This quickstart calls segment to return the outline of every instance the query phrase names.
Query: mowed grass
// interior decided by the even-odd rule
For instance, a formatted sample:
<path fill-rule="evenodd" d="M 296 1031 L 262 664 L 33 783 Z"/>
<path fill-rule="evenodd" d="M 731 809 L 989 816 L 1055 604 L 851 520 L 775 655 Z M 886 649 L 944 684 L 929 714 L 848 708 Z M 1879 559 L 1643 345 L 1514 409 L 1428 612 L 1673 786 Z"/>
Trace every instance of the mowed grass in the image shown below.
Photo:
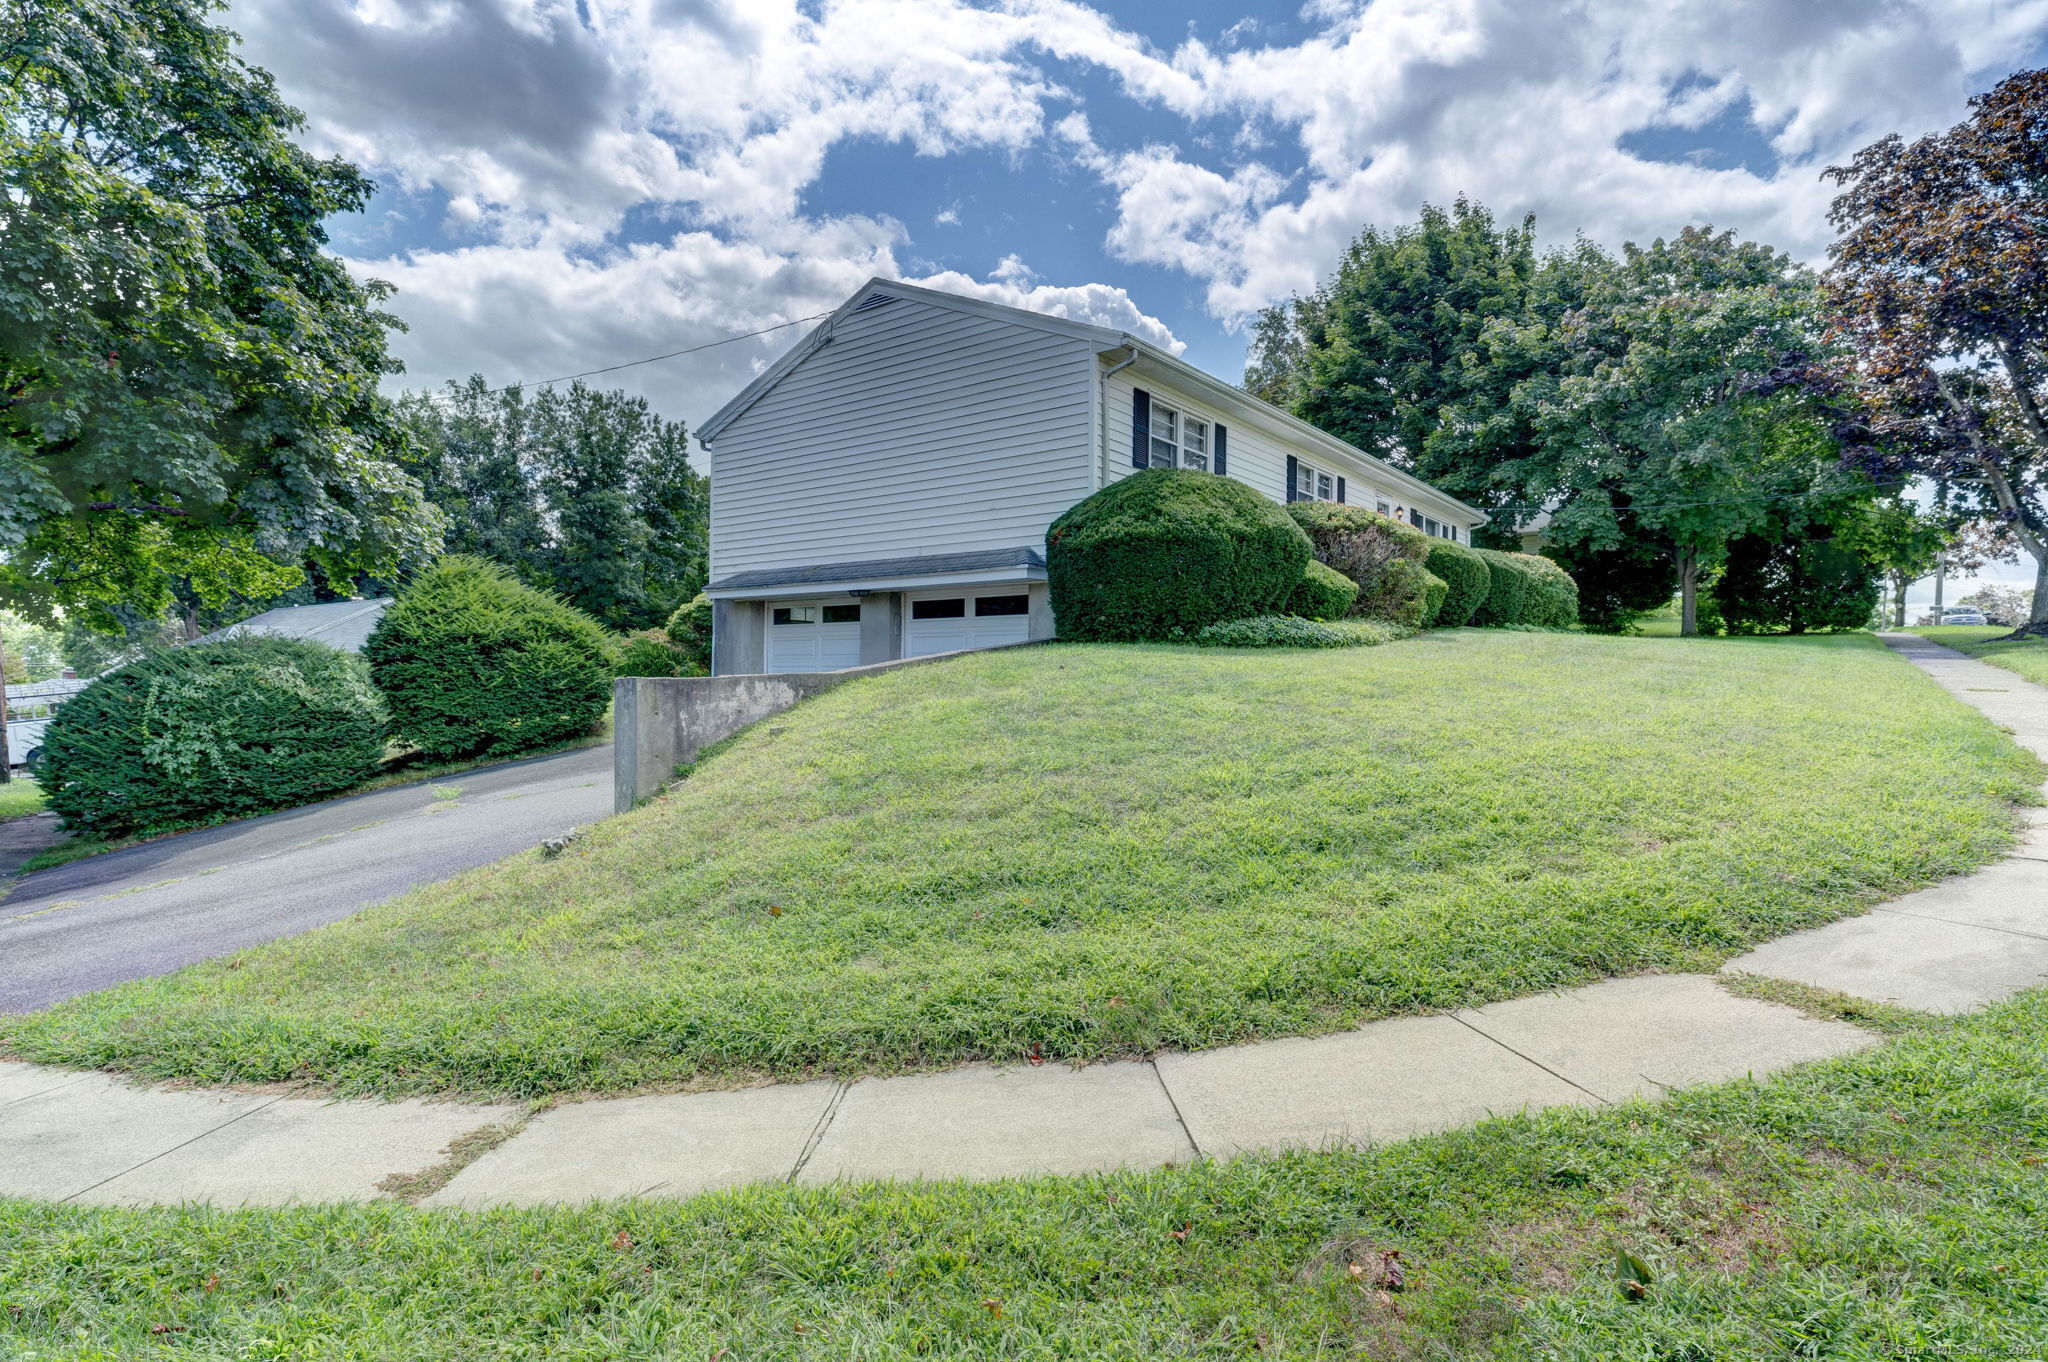
<path fill-rule="evenodd" d="M 1466 631 L 1373 649 L 1305 652 L 1068 645 L 995 653 L 863 679 L 741 736 L 650 807 L 598 825 L 557 860 L 525 854 L 287 941 L 0 1023 L 17 1057 L 205 1081 L 308 1081 L 351 1093 L 541 1095 L 947 1066 L 976 1058 L 1086 1060 L 1345 1027 L 1371 1017 L 1473 1004 L 1632 971 L 1708 969 L 1750 944 L 1993 860 L 2008 847 L 2042 765 L 1869 637 L 1699 641 Z"/>
<path fill-rule="evenodd" d="M 435 1362 L 453 1358 L 585 1362 L 607 1359 L 1272 1359 L 1485 1360 L 2019 1358 L 2039 1355 L 2048 1322 L 2048 998 L 2039 992 L 1958 1021 L 1895 1020 L 1890 1044 L 1773 1079 L 1680 1091 L 1662 1103 L 1551 1111 L 1393 1145 L 1084 1178 L 827 1187 L 755 1186 L 688 1200 L 471 1214 L 382 1205 L 271 1210 L 119 1209 L 0 1200 L 0 1355 L 57 1362 L 180 1357 Z"/>
<path fill-rule="evenodd" d="M 2004 626 L 1924 626 L 1909 631 L 1987 662 L 2004 667 L 2037 684 L 2048 685 L 2048 640 L 2037 636 L 2015 641 L 2000 641 L 2013 631 Z"/>

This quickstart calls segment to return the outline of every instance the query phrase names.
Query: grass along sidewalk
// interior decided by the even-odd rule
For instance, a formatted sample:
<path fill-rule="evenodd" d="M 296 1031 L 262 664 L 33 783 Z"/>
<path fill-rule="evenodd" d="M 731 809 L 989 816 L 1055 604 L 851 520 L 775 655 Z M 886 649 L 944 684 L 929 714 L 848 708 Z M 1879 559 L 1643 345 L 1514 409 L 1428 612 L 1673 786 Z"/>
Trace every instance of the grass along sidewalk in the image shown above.
<path fill-rule="evenodd" d="M 2004 626 L 1925 626 L 1906 630 L 1983 661 L 2004 667 L 2037 684 L 2048 686 L 2048 639 L 2033 637 L 2011 642 L 2000 641 L 2012 631 Z"/>
<path fill-rule="evenodd" d="M 670 796 L 593 828 L 563 857 L 519 856 L 286 941 L 0 1023 L 16 1057 L 203 1081 L 309 1081 L 349 1092 L 543 1095 L 941 1067 L 976 1058 L 1091 1059 L 1346 1027 L 1372 1017 L 1474 1004 L 1626 972 L 1709 969 L 1746 946 L 1996 859 L 2015 839 L 2014 802 L 2033 799 L 2041 764 L 1870 637 L 1699 641 L 1466 631 L 1375 649 L 1298 652 L 1072 645 L 994 653 L 867 678 L 809 702 L 714 753 Z"/>
<path fill-rule="evenodd" d="M 2037 992 L 1959 1020 L 1889 1016 L 1890 1044 L 1773 1078 L 1684 1090 L 1657 1104 L 1553 1110 L 1397 1144 L 1086 1178 L 805 1188 L 766 1184 L 678 1202 L 626 1202 L 564 1211 L 421 1212 L 397 1204 L 272 1210 L 114 1209 L 0 1200 L 0 1353 L 52 1362 L 183 1356 L 368 1360 L 714 1358 L 1148 1359 L 1165 1357 L 1602 1362 L 1613 1359 L 2032 1357 L 2048 1330 L 2048 994 Z"/>

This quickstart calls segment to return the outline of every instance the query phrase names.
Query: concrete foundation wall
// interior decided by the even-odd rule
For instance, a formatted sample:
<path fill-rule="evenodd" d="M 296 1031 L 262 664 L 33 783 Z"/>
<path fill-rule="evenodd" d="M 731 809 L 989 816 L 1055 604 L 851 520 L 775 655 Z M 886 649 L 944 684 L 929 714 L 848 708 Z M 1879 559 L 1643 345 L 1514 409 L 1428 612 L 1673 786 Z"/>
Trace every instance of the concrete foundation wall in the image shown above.
<path fill-rule="evenodd" d="M 740 675 L 681 678 L 617 678 L 614 683 L 614 812 L 625 813 L 672 781 L 677 767 L 694 761 L 701 750 L 761 720 L 783 712 L 804 699 L 860 677 L 965 655 L 957 652 L 889 661 L 831 672 L 808 674 Z"/>

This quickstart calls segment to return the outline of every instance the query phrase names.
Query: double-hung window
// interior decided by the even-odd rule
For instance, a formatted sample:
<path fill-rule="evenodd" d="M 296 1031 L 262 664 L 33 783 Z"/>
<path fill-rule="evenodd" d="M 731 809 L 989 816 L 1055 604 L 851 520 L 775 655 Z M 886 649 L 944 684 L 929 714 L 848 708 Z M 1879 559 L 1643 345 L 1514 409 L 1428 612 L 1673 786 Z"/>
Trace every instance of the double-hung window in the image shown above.
<path fill-rule="evenodd" d="M 1207 472 L 1211 467 L 1209 423 L 1154 400 L 1151 405 L 1149 464 L 1155 468 L 1179 467 Z"/>
<path fill-rule="evenodd" d="M 1296 461 L 1295 500 L 1335 501 L 1336 497 L 1336 477 L 1329 472 L 1302 461 Z"/>

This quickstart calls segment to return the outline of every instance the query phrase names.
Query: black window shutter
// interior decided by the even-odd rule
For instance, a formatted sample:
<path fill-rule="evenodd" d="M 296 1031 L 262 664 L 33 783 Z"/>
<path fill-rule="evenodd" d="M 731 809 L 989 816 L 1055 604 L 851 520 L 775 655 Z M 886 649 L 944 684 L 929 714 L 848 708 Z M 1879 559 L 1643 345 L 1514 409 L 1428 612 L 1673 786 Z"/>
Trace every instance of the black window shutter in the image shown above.
<path fill-rule="evenodd" d="M 1150 396 L 1148 391 L 1133 389 L 1132 467 L 1142 469 L 1149 467 L 1150 417 Z"/>
<path fill-rule="evenodd" d="M 1336 480 L 1336 502 L 1342 504 L 1346 502 L 1346 479 L 1340 475 Z"/>
<path fill-rule="evenodd" d="M 1213 426 L 1213 471 L 1218 475 L 1227 475 L 1228 441 L 1227 427 L 1219 423 Z"/>
<path fill-rule="evenodd" d="M 1286 461 L 1286 502 L 1292 503 L 1297 499 L 1298 457 L 1290 455 Z"/>

